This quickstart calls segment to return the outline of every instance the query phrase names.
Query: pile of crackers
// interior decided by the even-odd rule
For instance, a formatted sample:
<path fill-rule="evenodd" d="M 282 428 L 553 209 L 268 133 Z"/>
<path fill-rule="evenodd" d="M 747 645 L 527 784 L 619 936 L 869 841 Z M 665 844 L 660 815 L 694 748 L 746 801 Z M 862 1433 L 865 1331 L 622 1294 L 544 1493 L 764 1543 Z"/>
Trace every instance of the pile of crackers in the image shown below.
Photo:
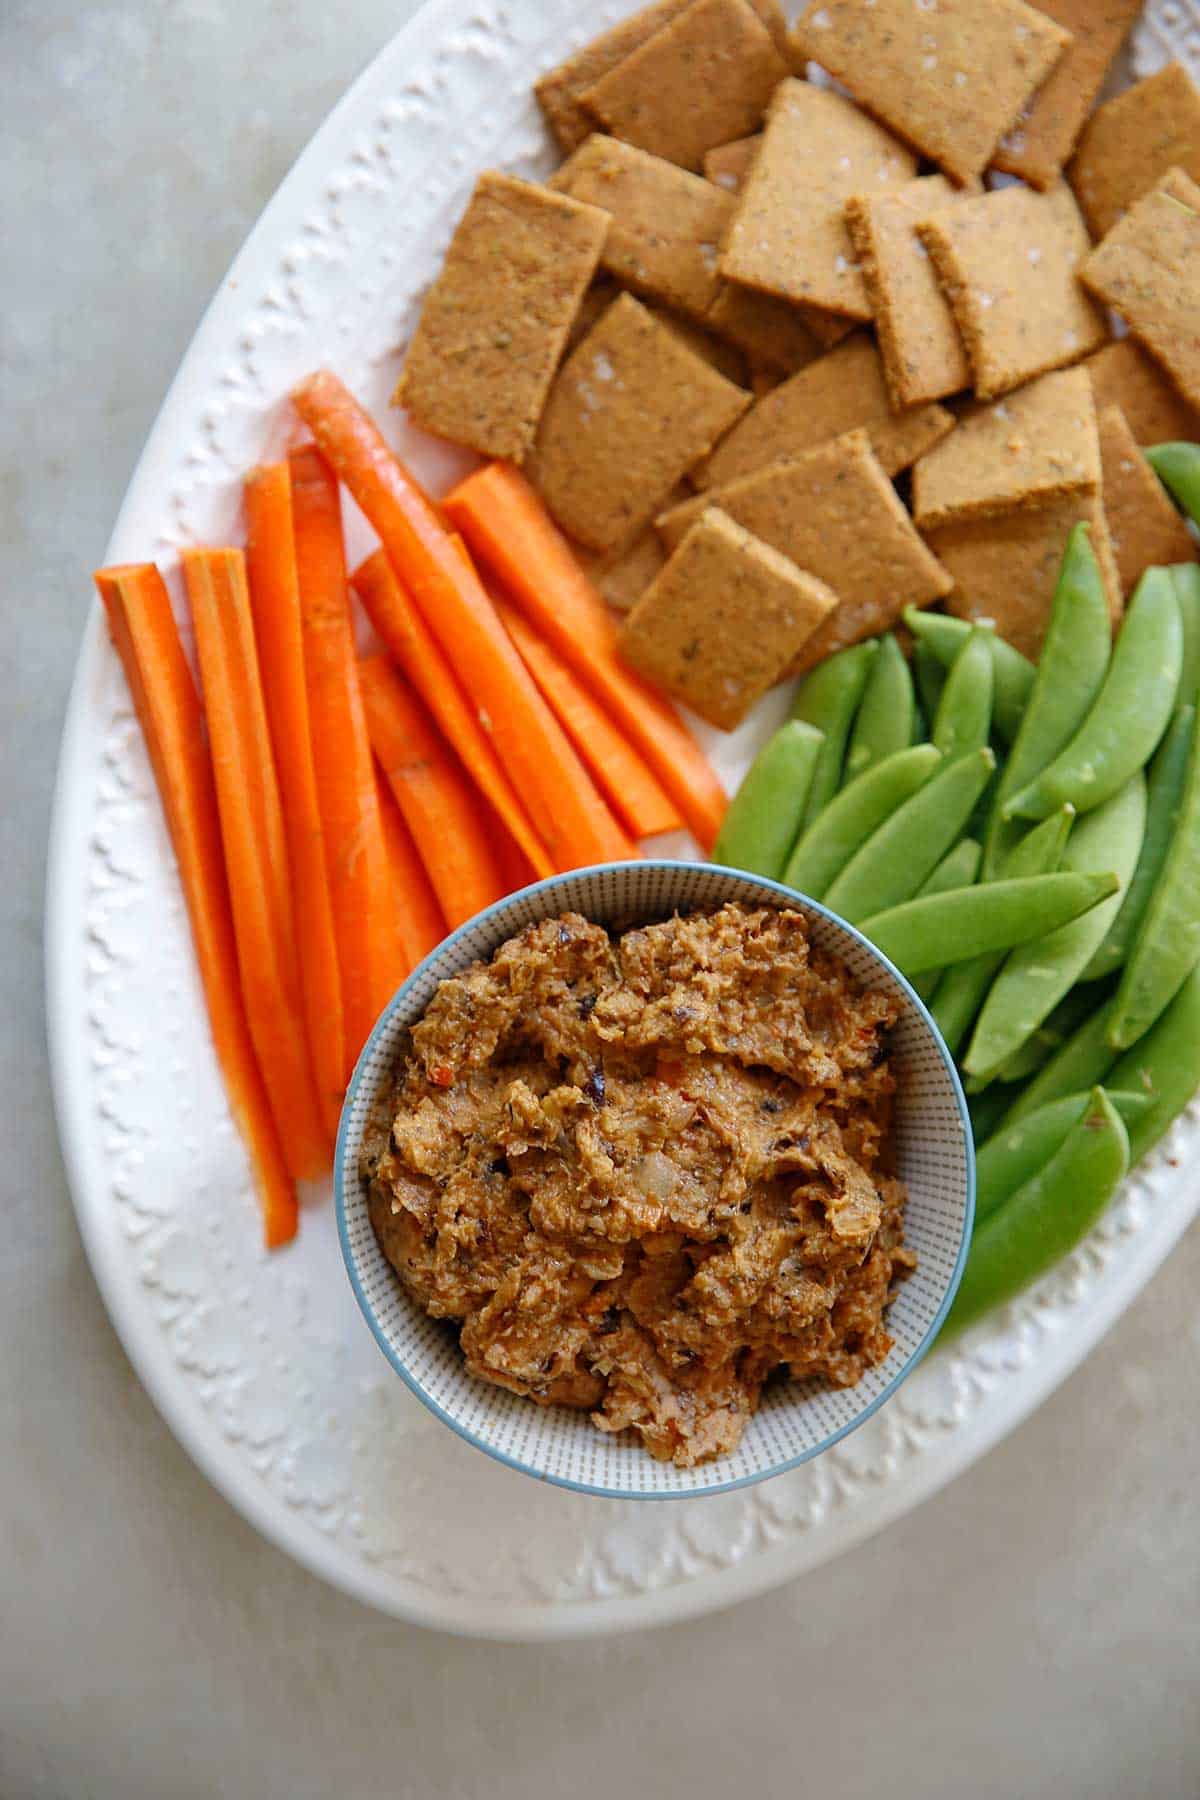
<path fill-rule="evenodd" d="M 481 177 L 409 347 L 396 396 L 419 426 L 486 455 L 520 462 L 612 605 L 627 611 L 621 641 L 630 662 L 710 722 L 730 729 L 769 685 L 893 624 L 911 603 L 988 621 L 1029 656 L 1038 654 L 1067 532 L 1085 518 L 1106 577 L 1114 618 L 1145 567 L 1192 558 L 1196 548 L 1140 451 L 1144 444 L 1200 436 L 1200 94 L 1175 64 L 1092 110 L 1139 7 L 1131 0 L 809 0 L 790 29 L 776 0 L 656 0 L 543 76 L 535 92 L 566 160 L 544 186 L 492 172 Z"/>

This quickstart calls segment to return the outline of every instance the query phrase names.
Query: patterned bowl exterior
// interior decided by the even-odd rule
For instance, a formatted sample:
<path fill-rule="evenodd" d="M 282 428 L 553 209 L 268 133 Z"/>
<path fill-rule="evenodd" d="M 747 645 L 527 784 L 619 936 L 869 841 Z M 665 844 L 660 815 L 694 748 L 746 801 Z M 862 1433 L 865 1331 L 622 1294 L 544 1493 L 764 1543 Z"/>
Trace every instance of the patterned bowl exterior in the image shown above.
<path fill-rule="evenodd" d="M 951 1057 L 923 1005 L 898 971 L 854 929 L 822 907 L 773 882 L 711 865 L 651 860 L 603 866 L 551 878 L 508 897 L 460 927 L 423 962 L 393 998 L 362 1053 L 348 1092 L 336 1150 L 335 1187 L 342 1249 L 356 1297 L 383 1353 L 420 1401 L 464 1438 L 508 1466 L 552 1483 L 609 1498 L 694 1497 L 756 1482 L 806 1461 L 838 1441 L 877 1410 L 914 1368 L 935 1337 L 962 1275 L 974 1211 L 974 1156 L 966 1106 Z M 469 1375 L 451 1330 L 416 1307 L 381 1252 L 369 1218 L 359 1159 L 364 1129 L 403 1049 L 406 1032 L 423 1014 L 440 981 L 491 955 L 501 943 L 531 923 L 572 910 L 603 923 L 651 920 L 676 910 L 729 902 L 798 905 L 809 918 L 813 942 L 842 957 L 857 978 L 896 994 L 902 1006 L 892 1045 L 898 1073 L 897 1142 L 899 1173 L 908 1185 L 907 1237 L 919 1256 L 918 1270 L 902 1284 L 889 1314 L 893 1350 L 852 1389 L 837 1390 L 817 1380 L 772 1384 L 734 1453 L 689 1471 L 653 1460 L 632 1433 L 603 1434 L 583 1412 L 537 1405 Z"/>

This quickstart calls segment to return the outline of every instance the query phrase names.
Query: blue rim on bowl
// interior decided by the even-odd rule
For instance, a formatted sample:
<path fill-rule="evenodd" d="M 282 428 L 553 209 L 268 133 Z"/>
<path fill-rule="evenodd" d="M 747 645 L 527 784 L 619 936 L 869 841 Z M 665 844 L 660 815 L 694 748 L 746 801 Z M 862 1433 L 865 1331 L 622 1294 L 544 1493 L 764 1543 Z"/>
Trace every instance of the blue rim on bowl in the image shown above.
<path fill-rule="evenodd" d="M 617 1499 L 686 1497 L 730 1491 L 796 1467 L 837 1443 L 882 1406 L 916 1367 L 937 1336 L 963 1273 L 974 1215 L 975 1165 L 969 1114 L 953 1060 L 924 1004 L 904 977 L 861 933 L 826 908 L 778 882 L 711 864 L 648 859 L 577 870 L 538 882 L 496 903 L 455 930 L 418 966 L 385 1008 L 354 1069 L 340 1123 L 333 1167 L 339 1237 L 354 1294 L 381 1351 L 414 1395 L 460 1437 L 512 1469 L 570 1490 Z M 844 958 L 856 975 L 891 988 L 902 1004 L 892 1043 L 903 1089 L 897 1112 L 898 1166 L 909 1187 L 907 1235 L 919 1255 L 918 1270 L 903 1283 L 888 1315 L 894 1348 L 855 1388 L 835 1389 L 819 1381 L 772 1383 L 735 1452 L 690 1471 L 656 1462 L 629 1433 L 602 1434 L 583 1413 L 544 1407 L 468 1375 L 457 1343 L 446 1323 L 428 1318 L 406 1294 L 374 1237 L 358 1166 L 363 1129 L 399 1056 L 408 1026 L 421 1017 L 439 981 L 484 957 L 530 922 L 570 910 L 603 921 L 661 917 L 677 908 L 734 901 L 798 906 L 812 921 L 814 939 Z"/>

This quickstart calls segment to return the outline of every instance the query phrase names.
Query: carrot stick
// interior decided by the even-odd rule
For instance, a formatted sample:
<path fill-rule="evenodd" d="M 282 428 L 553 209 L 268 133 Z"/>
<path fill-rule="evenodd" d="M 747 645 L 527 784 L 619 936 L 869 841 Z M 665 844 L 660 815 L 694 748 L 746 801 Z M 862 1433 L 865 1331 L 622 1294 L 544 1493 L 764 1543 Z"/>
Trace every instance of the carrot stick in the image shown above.
<path fill-rule="evenodd" d="M 340 978 L 310 730 L 288 464 L 279 463 L 254 470 L 245 483 L 244 495 L 248 524 L 247 565 L 261 679 L 277 773 L 290 868 L 296 937 L 309 1050 L 323 1115 L 331 1140 L 336 1134 L 344 1092 L 345 1058 Z"/>
<path fill-rule="evenodd" d="M 443 502 L 443 509 L 482 565 L 495 576 L 532 623 L 590 689 L 668 791 L 704 849 L 711 848 L 728 802 L 710 765 L 670 705 L 623 665 L 618 652 L 616 629 L 602 601 L 526 478 L 513 466 L 496 462 L 486 465 L 460 483 Z"/>
<path fill-rule="evenodd" d="M 381 819 L 389 867 L 389 878 L 406 965 L 405 978 L 446 935 L 446 924 L 430 879 L 408 828 L 385 778 L 377 770 L 377 786 Z"/>
<path fill-rule="evenodd" d="M 340 974 L 344 1028 L 344 1072 L 347 1079 L 377 1017 L 406 971 L 396 928 L 371 752 L 359 686 L 343 548 L 340 503 L 335 476 L 316 449 L 307 445 L 289 456 L 311 740 Z"/>
<path fill-rule="evenodd" d="M 153 769 L 175 855 L 194 942 L 213 1039 L 231 1111 L 249 1157 L 268 1249 L 280 1246 L 295 1236 L 298 1220 L 297 1201 L 250 1034 L 242 996 L 213 772 L 200 704 L 162 578 L 154 564 L 102 568 L 94 577 L 115 646 L 124 668 Z"/>
<path fill-rule="evenodd" d="M 407 823 L 449 925 L 455 927 L 493 903 L 507 891 L 479 800 L 456 759 L 433 727 L 419 701 L 385 655 L 362 660 L 359 673 L 369 734 L 374 752 Z"/>
<path fill-rule="evenodd" d="M 292 396 L 297 409 L 377 533 L 399 578 L 406 583 L 431 630 L 453 663 L 481 724 L 490 737 L 542 840 L 560 869 L 631 856 L 635 849 L 609 811 L 518 656 L 477 576 L 466 569 L 432 504 L 391 451 L 368 416 L 332 372 L 321 371 L 306 379 Z"/>
<path fill-rule="evenodd" d="M 555 865 L 542 844 L 474 712 L 464 698 L 443 651 L 395 575 L 382 550 L 374 553 L 352 574 L 352 584 L 379 636 L 425 703 L 442 732 L 538 877 L 554 874 Z"/>

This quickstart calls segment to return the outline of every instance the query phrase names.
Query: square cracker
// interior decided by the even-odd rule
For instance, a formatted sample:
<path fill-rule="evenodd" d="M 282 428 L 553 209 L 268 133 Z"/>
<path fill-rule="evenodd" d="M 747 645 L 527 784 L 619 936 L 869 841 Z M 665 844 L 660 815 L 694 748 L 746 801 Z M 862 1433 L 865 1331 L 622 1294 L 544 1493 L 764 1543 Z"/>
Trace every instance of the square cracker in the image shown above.
<path fill-rule="evenodd" d="M 1045 79 L 1070 41 L 1068 33 L 1020 0 L 847 0 L 811 0 L 794 28 L 792 43 L 797 55 L 813 60 L 843 83 L 858 102 L 961 183 L 982 174 L 1002 133 L 1015 122 L 1025 101 Z"/>
<path fill-rule="evenodd" d="M 1119 405 L 1138 445 L 1149 446 L 1168 441 L 1193 441 L 1200 438 L 1200 415 L 1187 404 L 1175 387 L 1134 339 L 1126 337 L 1105 346 L 1082 364 L 1091 379 L 1098 413 L 1109 405 Z"/>
<path fill-rule="evenodd" d="M 949 591 L 951 580 L 919 535 L 873 452 L 866 431 L 857 430 L 802 455 L 781 461 L 688 502 L 656 521 L 666 544 L 673 547 L 707 504 L 716 504 L 757 536 L 830 585 L 838 595 L 839 606 L 803 648 L 796 664 L 798 670 L 812 666 L 834 651 L 889 628 L 907 605 L 925 606 Z"/>
<path fill-rule="evenodd" d="M 755 403 L 705 461 L 692 472 L 692 479 L 703 488 L 719 486 L 787 456 L 796 455 L 861 426 L 867 430 L 875 454 L 888 476 L 898 474 L 954 429 L 953 415 L 935 404 L 900 413 L 892 412 L 878 350 L 868 335 L 858 333 L 796 374 Z"/>
<path fill-rule="evenodd" d="M 1101 107 L 1088 122 L 1067 173 L 1094 238 L 1101 239 L 1137 200 L 1156 186 L 1171 167 L 1179 167 L 1195 181 L 1200 181 L 1200 93 L 1180 64 L 1172 63 L 1121 93 Z"/>
<path fill-rule="evenodd" d="M 1093 292 L 1123 316 L 1133 334 L 1162 366 L 1190 405 L 1200 408 L 1200 188 L 1179 170 L 1171 170 L 1154 191 L 1144 196 L 1114 227 L 1083 265 L 1081 278 Z"/>
<path fill-rule="evenodd" d="M 866 321 L 872 312 L 844 220 L 845 202 L 857 192 L 877 193 L 910 180 L 916 172 L 916 159 L 892 135 L 839 94 L 804 81 L 789 80 L 778 86 L 769 110 L 763 143 L 742 188 L 720 260 L 721 271 L 732 279 L 792 301 L 814 305 Z"/>
<path fill-rule="evenodd" d="M 1001 139 L 992 166 L 1021 177 L 1041 190 L 1051 185 L 1071 153 L 1108 72 L 1141 9 L 1141 0 L 1039 0 L 1038 9 L 1071 33 L 1072 41 L 1045 81 L 1023 108 L 1017 121 Z"/>
<path fill-rule="evenodd" d="M 993 516 L 1069 494 L 1097 491 L 1100 484 L 1100 449 L 1091 383 L 1085 370 L 1079 368 L 1049 373 L 993 405 L 978 408 L 916 465 L 913 477 L 913 516 L 922 530 L 971 517 Z"/>
<path fill-rule="evenodd" d="M 702 166 L 705 178 L 732 194 L 740 192 L 762 142 L 762 133 L 760 132 L 717 146 L 705 153 Z"/>
<path fill-rule="evenodd" d="M 883 195 L 854 195 L 847 203 L 845 217 L 875 321 L 884 372 L 893 406 L 903 408 L 957 393 L 970 385 L 970 367 L 953 314 L 915 227 L 919 219 L 952 203 L 963 193 L 941 175 L 923 177 Z"/>
<path fill-rule="evenodd" d="M 993 399 L 1044 372 L 1075 362 L 1107 340 L 1104 318 L 1079 285 L 1078 273 L 1088 253 L 1089 240 L 1070 191 L 1062 182 L 1044 195 L 1016 185 L 977 196 L 919 222 L 918 230 L 932 258 L 939 281 L 950 302 L 967 354 L 978 399 Z"/>
<path fill-rule="evenodd" d="M 572 353 L 557 374 L 542 414 L 529 470 L 553 514 L 567 532 L 590 550 L 609 551 L 626 547 L 650 521 L 688 469 L 705 454 L 750 402 L 750 395 L 714 370 L 632 296 L 622 293 Z"/>
<path fill-rule="evenodd" d="M 822 345 L 812 330 L 805 309 L 794 307 L 772 297 L 723 279 L 717 296 L 704 321 L 708 328 L 738 347 L 752 362 L 786 375 L 806 365 L 822 353 Z"/>
<path fill-rule="evenodd" d="M 633 667 L 712 724 L 727 731 L 738 724 L 761 695 L 780 680 L 817 626 L 835 609 L 838 599 L 828 586 L 755 537 L 718 508 L 708 507 L 693 525 L 625 622 L 620 635 L 621 651 Z"/>
<path fill-rule="evenodd" d="M 440 272 L 426 297 L 394 396 L 420 428 L 493 457 L 520 459 L 531 445 L 544 402 L 574 317 L 595 270 L 608 227 L 607 215 L 593 207 L 503 174 L 483 173 L 454 234 Z"/>
<path fill-rule="evenodd" d="M 1103 472 L 1103 503 L 1122 591 L 1126 595 L 1130 594 L 1146 568 L 1195 560 L 1196 545 L 1161 482 L 1138 446 L 1119 406 L 1108 406 L 1099 416 L 1099 435 Z"/>
<path fill-rule="evenodd" d="M 768 30 L 747 0 L 695 0 L 692 5 L 584 91 L 580 100 L 614 135 L 687 168 L 699 171 L 706 151 L 757 129 L 774 89 L 790 70 Z"/>
<path fill-rule="evenodd" d="M 1068 534 L 1081 519 L 1092 525 L 1091 540 L 1102 570 L 1114 619 L 1119 618 L 1121 607 L 1120 584 L 1099 494 L 1093 493 L 1059 498 L 1042 507 L 1020 509 L 997 519 L 967 520 L 928 532 L 927 543 L 954 580 L 946 609 L 963 619 L 993 623 L 999 634 L 1033 660 L 1038 658 L 1049 617 Z"/>

